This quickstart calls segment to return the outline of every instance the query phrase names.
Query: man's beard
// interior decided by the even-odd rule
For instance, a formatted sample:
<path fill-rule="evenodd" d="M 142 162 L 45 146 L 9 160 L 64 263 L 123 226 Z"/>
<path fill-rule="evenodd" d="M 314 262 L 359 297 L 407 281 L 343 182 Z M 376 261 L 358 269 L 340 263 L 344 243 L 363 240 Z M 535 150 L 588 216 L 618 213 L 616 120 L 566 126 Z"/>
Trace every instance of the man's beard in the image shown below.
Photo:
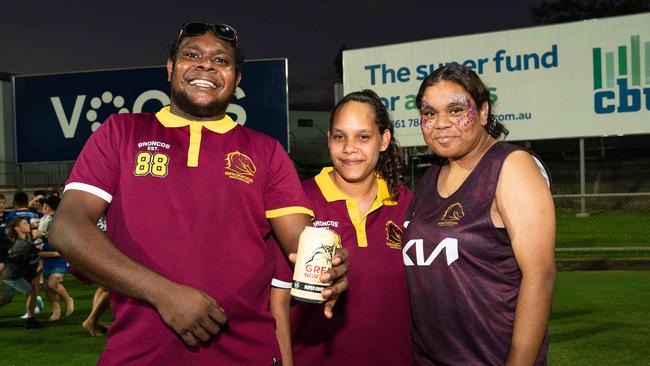
<path fill-rule="evenodd" d="M 210 118 L 223 115 L 227 108 L 231 96 L 225 101 L 215 101 L 206 105 L 197 105 L 190 100 L 186 92 L 172 88 L 171 93 L 171 99 L 176 107 L 188 115 L 200 118 Z"/>

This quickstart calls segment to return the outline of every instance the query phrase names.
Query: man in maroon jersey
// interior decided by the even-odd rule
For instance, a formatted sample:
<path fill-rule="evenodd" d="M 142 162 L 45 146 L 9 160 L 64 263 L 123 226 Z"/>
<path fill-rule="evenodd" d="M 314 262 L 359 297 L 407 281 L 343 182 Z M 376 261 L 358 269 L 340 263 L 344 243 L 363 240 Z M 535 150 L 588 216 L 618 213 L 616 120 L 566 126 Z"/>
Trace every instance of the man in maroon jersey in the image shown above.
<path fill-rule="evenodd" d="M 310 210 L 291 161 L 277 141 L 237 124 L 225 113 L 229 100 L 241 78 L 242 59 L 235 30 L 227 25 L 206 23 L 185 23 L 171 48 L 167 66 L 171 89 L 171 105 L 155 113 L 113 115 L 91 136 L 75 164 L 50 237 L 52 243 L 74 266 L 96 282 L 111 289 L 111 305 L 116 319 L 110 327 L 108 343 L 99 361 L 100 365 L 208 365 L 270 364 L 280 355 L 274 333 L 274 321 L 268 310 L 273 254 L 264 239 L 272 229 L 285 253 L 295 252 L 299 235 L 305 225 L 310 225 Z M 346 288 L 347 252 L 342 251 L 334 261 L 335 268 L 321 278 L 338 280 L 323 292 L 329 300 L 324 312 L 330 316 L 336 295 Z M 95 224 L 110 206 L 106 214 L 108 236 L 103 235 Z"/>

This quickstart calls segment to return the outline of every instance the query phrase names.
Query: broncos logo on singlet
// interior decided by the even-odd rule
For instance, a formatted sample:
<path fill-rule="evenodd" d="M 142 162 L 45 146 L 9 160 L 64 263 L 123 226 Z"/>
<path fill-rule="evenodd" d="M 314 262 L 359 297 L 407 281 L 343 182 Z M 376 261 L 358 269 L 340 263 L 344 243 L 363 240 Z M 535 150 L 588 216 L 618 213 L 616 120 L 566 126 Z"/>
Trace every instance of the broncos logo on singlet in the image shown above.
<path fill-rule="evenodd" d="M 460 220 L 465 216 L 465 213 L 462 206 L 458 201 L 448 207 L 445 211 L 441 219 L 438 223 L 439 226 L 453 226 L 457 225 Z"/>

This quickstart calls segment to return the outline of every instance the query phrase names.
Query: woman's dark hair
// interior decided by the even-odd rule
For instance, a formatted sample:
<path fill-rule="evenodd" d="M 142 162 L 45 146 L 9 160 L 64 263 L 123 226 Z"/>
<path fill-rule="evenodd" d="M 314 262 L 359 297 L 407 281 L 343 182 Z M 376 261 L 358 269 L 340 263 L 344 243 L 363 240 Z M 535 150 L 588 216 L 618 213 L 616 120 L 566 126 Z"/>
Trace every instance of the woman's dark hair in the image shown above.
<path fill-rule="evenodd" d="M 371 107 L 375 116 L 375 122 L 381 135 L 388 129 L 391 135 L 389 146 L 385 151 L 380 152 L 377 164 L 375 168 L 376 173 L 387 182 L 390 194 L 394 198 L 398 197 L 397 187 L 402 183 L 402 174 L 404 167 L 404 163 L 397 142 L 394 137 L 394 125 L 384 104 L 376 93 L 371 90 L 368 89 L 351 93 L 347 95 L 338 102 L 332 111 L 330 118 L 330 131 L 331 129 L 335 115 L 339 108 L 346 103 L 352 101 L 363 103 Z"/>
<path fill-rule="evenodd" d="M 11 247 L 18 237 L 18 234 L 16 230 L 16 227 L 20 225 L 20 224 L 23 220 L 27 221 L 25 218 L 21 217 L 16 217 L 8 224 L 7 229 L 7 237 L 10 241 L 9 248 L 11 248 Z"/>
<path fill-rule="evenodd" d="M 416 105 L 420 107 L 425 90 L 429 87 L 443 80 L 454 82 L 462 87 L 470 94 L 476 105 L 477 110 L 480 110 L 484 103 L 488 102 L 488 119 L 485 127 L 489 135 L 495 138 L 503 137 L 507 136 L 509 132 L 502 123 L 498 122 L 495 115 L 493 113 L 492 102 L 488 88 L 474 71 L 467 67 L 457 63 L 451 63 L 437 69 L 433 72 L 421 83 L 416 99 Z"/>

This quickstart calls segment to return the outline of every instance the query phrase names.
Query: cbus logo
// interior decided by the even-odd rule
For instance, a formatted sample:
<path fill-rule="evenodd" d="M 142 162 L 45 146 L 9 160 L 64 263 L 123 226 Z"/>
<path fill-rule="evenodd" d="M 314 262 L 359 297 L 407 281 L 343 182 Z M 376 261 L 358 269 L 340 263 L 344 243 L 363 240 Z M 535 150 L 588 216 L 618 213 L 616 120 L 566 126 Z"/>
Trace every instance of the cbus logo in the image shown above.
<path fill-rule="evenodd" d="M 641 64 L 641 41 L 639 35 L 632 35 L 629 45 L 618 45 L 616 52 L 611 51 L 603 53 L 600 47 L 592 49 L 593 65 L 594 111 L 598 114 L 637 112 L 643 109 L 650 110 L 650 60 L 650 53 L 650 42 L 644 42 L 645 60 L 644 77 L 642 81 Z"/>
<path fill-rule="evenodd" d="M 101 125 L 103 120 L 113 113 L 139 113 L 146 109 L 150 111 L 157 110 L 171 102 L 169 97 L 164 91 L 152 89 L 145 91 L 136 97 L 129 109 L 123 96 L 115 94 L 111 91 L 105 91 L 99 96 L 77 95 L 73 106 L 64 106 L 59 96 L 50 96 L 50 101 L 63 134 L 66 139 L 73 139 L 81 121 L 93 132 Z M 236 122 L 242 125 L 246 124 L 246 111 L 239 105 L 230 103 L 226 111 Z M 245 92 L 238 86 L 233 98 L 240 99 L 245 97 Z M 156 108 L 144 108 L 145 104 L 154 102 L 160 105 Z"/>

